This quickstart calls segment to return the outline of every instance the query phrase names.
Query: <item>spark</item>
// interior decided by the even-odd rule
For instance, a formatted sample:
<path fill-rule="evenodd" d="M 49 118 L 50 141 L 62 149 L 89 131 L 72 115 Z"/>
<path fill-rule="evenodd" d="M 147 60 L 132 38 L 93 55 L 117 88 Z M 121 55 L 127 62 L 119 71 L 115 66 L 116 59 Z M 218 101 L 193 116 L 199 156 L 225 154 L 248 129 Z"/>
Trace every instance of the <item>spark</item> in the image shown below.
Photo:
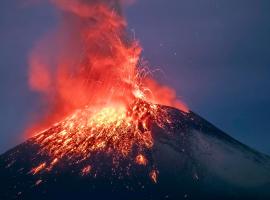
<path fill-rule="evenodd" d="M 91 166 L 89 165 L 85 167 L 84 167 L 81 172 L 82 176 L 84 176 L 90 173 L 91 169 Z"/>
<path fill-rule="evenodd" d="M 37 180 L 35 184 L 37 186 L 42 183 L 42 182 L 41 178 L 40 180 Z"/>
<path fill-rule="evenodd" d="M 147 161 L 148 162 L 146 158 L 141 154 L 137 156 L 136 159 L 136 163 L 140 165 L 145 165 L 143 166 L 147 165 Z"/>
<path fill-rule="evenodd" d="M 158 171 L 156 170 L 152 170 L 149 175 L 151 179 L 154 183 L 157 183 L 158 173 Z"/>

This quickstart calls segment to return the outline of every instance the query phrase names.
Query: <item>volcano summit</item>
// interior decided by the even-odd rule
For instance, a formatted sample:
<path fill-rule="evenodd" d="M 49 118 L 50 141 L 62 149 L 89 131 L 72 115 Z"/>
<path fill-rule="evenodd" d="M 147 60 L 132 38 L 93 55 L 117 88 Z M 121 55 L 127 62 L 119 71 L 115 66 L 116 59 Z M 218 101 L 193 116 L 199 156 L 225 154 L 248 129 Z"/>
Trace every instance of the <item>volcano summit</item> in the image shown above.
<path fill-rule="evenodd" d="M 169 107 L 138 101 L 133 104 L 130 111 L 124 112 L 107 109 L 97 113 L 94 118 L 88 118 L 86 113 L 91 112 L 86 108 L 78 111 L 52 127 L 38 134 L 24 143 L 7 152 L 0 157 L 1 199 L 109 199 L 182 199 L 270 199 L 270 158 L 253 150 L 235 140 L 192 112 L 185 112 Z M 110 119 L 105 126 L 106 116 Z"/>

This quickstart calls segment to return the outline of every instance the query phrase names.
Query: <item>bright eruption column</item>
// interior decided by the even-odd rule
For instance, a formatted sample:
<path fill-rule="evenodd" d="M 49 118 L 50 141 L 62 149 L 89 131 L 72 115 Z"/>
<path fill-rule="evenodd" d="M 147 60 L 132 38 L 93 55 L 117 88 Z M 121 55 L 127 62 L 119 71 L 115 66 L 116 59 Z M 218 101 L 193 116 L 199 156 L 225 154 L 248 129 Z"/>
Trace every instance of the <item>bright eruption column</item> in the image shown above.
<path fill-rule="evenodd" d="M 35 46 L 29 57 L 30 69 L 29 83 L 31 88 L 36 91 L 41 92 L 48 106 L 48 111 L 41 122 L 33 126 L 33 128 L 52 127 L 38 133 L 34 138 L 35 142 L 41 146 L 40 154 L 51 156 L 50 161 L 40 163 L 37 167 L 33 168 L 32 173 L 36 174 L 45 169 L 50 171 L 61 159 L 68 159 L 79 163 L 100 152 L 112 155 L 114 162 L 131 154 L 135 147 L 137 152 L 134 156 L 134 163 L 144 166 L 150 163 L 143 153 L 146 149 L 150 149 L 153 145 L 151 126 L 153 122 L 161 127 L 170 121 L 167 116 L 165 111 L 160 109 L 157 104 L 161 104 L 176 107 L 183 111 L 188 112 L 187 106 L 177 100 L 174 90 L 166 86 L 161 85 L 151 77 L 151 73 L 140 58 L 141 48 L 138 41 L 131 37 L 127 30 L 127 23 L 122 13 L 122 7 L 123 1 L 117 0 L 50 0 L 51 4 L 59 11 L 59 25 L 53 30 L 44 36 Z M 153 168 L 149 176 L 156 183 L 158 172 Z M 92 169 L 92 165 L 86 165 L 82 170 L 82 174 L 88 174 Z"/>

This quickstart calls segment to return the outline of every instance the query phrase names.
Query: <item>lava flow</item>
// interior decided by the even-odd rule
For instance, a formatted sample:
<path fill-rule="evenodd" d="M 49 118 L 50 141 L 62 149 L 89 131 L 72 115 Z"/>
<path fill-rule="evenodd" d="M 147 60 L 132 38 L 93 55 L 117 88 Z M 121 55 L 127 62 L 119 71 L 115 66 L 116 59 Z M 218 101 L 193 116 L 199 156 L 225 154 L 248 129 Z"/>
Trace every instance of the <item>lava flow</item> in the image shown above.
<path fill-rule="evenodd" d="M 59 27 L 44 37 L 35 47 L 30 56 L 30 77 L 29 82 L 32 89 L 42 93 L 49 107 L 44 120 L 36 125 L 37 127 L 50 126 L 46 131 L 42 131 L 34 136 L 34 141 L 41 147 L 40 154 L 50 156 L 50 161 L 46 161 L 33 168 L 31 172 L 37 174 L 44 170 L 49 171 L 63 159 L 78 163 L 89 158 L 99 152 L 113 155 L 114 161 L 131 155 L 132 151 L 137 147 L 137 153 L 134 157 L 134 163 L 144 166 L 149 165 L 148 158 L 143 154 L 145 149 L 150 149 L 154 143 L 151 131 L 151 124 L 154 123 L 159 126 L 163 126 L 163 121 L 169 121 L 165 111 L 160 109 L 157 104 L 161 104 L 176 107 L 183 111 L 188 112 L 186 106 L 177 100 L 174 91 L 168 87 L 161 85 L 151 78 L 150 74 L 140 58 L 141 50 L 139 42 L 129 36 L 126 21 L 122 14 L 121 5 L 124 1 L 116 0 L 49 0 L 60 14 Z M 93 166 L 87 165 L 82 169 L 81 174 L 91 173 Z M 156 183 L 157 173 L 154 169 L 150 174 L 151 179 Z"/>

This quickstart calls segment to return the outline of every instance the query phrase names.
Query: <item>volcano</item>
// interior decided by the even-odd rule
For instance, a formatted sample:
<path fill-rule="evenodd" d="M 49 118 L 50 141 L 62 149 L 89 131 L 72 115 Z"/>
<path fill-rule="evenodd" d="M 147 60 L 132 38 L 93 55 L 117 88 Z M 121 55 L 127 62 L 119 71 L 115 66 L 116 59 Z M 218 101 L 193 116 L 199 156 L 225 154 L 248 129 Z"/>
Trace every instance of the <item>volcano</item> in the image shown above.
<path fill-rule="evenodd" d="M 52 200 L 57 199 L 109 199 L 148 200 L 171 199 L 175 200 L 188 199 L 270 199 L 270 158 L 242 144 L 221 131 L 188 109 L 184 103 L 178 100 L 175 90 L 156 81 L 147 63 L 141 55 L 143 49 L 134 34 L 130 33 L 123 12 L 124 4 L 131 1 L 121 0 L 48 0 L 59 16 L 58 25 L 35 45 L 29 56 L 29 84 L 31 91 L 39 93 L 45 108 L 40 117 L 41 121 L 30 126 L 41 128 L 45 126 L 49 127 L 42 131 L 37 131 L 25 142 L 0 156 L 0 200 L 13 199 L 33 200 L 40 199 Z"/>
<path fill-rule="evenodd" d="M 137 102 L 127 114 L 132 117 L 136 116 L 136 123 L 129 122 L 126 118 L 121 118 L 121 112 L 108 109 L 96 114 L 91 118 L 87 118 L 88 108 L 80 109 L 70 116 L 5 153 L 0 158 L 0 199 L 111 199 L 156 199 L 270 199 L 270 158 L 237 141 L 191 111 L 187 113 L 171 107 L 141 102 Z"/>

